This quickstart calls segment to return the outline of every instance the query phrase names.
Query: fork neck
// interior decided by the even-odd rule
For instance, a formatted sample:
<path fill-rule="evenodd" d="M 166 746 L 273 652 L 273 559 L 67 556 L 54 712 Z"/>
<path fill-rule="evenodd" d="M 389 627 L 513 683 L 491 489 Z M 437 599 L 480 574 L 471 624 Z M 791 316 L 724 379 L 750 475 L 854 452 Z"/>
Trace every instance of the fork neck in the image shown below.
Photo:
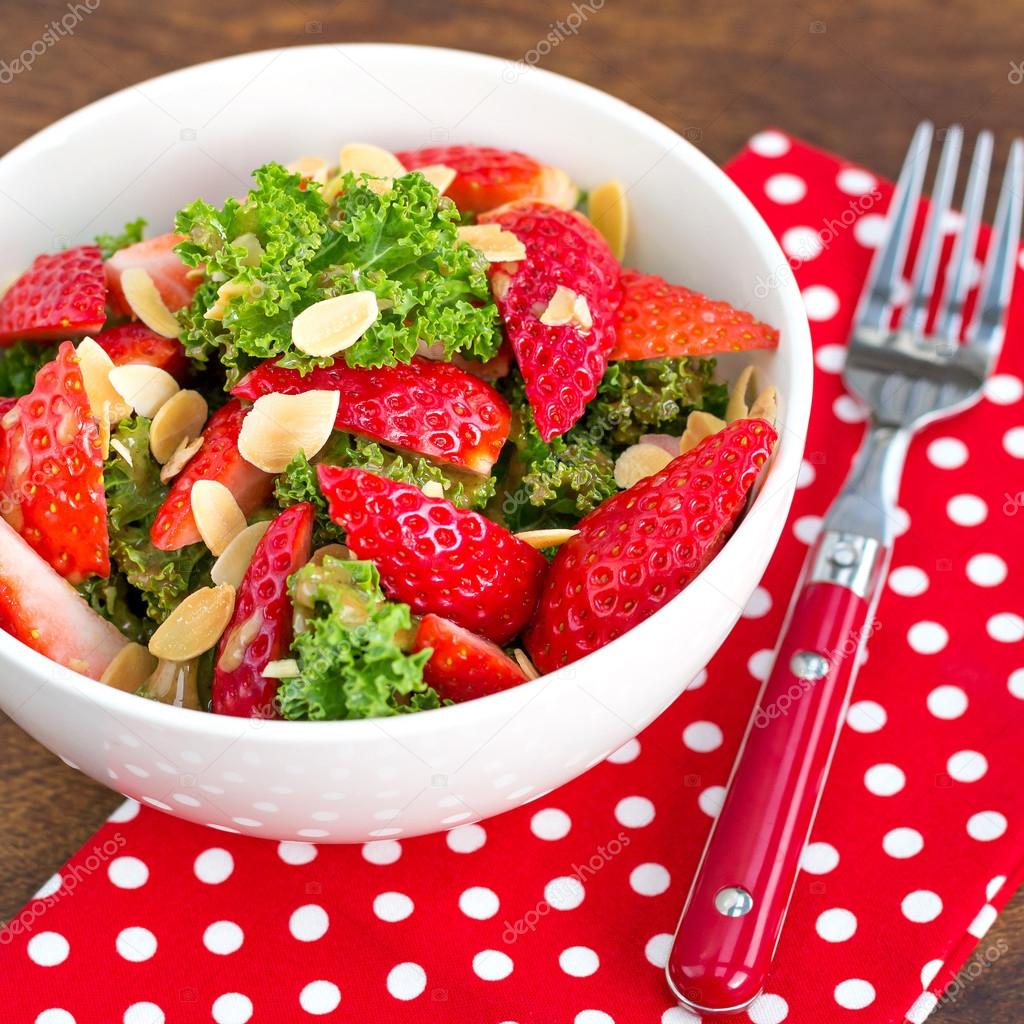
<path fill-rule="evenodd" d="M 823 531 L 845 533 L 877 540 L 885 549 L 891 547 L 896 525 L 896 507 L 900 480 L 911 435 L 905 427 L 879 422 L 873 417 L 869 422 L 866 434 L 841 492 L 830 508 L 823 522 Z"/>

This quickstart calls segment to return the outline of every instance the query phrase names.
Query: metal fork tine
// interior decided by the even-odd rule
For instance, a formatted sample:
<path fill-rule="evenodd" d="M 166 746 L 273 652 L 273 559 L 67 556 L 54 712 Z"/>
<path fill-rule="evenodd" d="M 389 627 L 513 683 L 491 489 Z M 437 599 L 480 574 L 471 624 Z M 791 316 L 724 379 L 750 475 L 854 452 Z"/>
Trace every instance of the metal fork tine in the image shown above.
<path fill-rule="evenodd" d="M 922 121 L 916 129 L 897 182 L 889 209 L 889 231 L 885 242 L 876 255 L 871 267 L 856 322 L 861 326 L 879 328 L 887 325 L 892 312 L 892 299 L 906 260 L 906 256 L 919 202 L 934 130 L 931 121 Z"/>
<path fill-rule="evenodd" d="M 912 295 L 901 325 L 913 331 L 923 333 L 934 294 L 942 248 L 942 222 L 951 204 L 962 147 L 963 132 L 960 126 L 954 125 L 947 129 L 937 172 L 931 207 L 923 239 L 916 259 Z"/>
<path fill-rule="evenodd" d="M 1005 321 L 1014 281 L 1017 254 L 1020 242 L 1024 193 L 1024 139 L 1018 138 L 1012 143 L 1001 187 L 976 314 L 968 333 L 967 342 L 973 348 L 980 350 L 985 360 L 984 372 L 988 374 L 997 359 L 1005 331 Z"/>
<path fill-rule="evenodd" d="M 978 136 L 965 189 L 963 208 L 963 226 L 952 253 L 945 292 L 937 319 L 934 333 L 940 341 L 958 342 L 963 320 L 963 308 L 970 286 L 969 270 L 976 251 L 992 155 L 993 139 L 991 132 L 983 131 Z"/>

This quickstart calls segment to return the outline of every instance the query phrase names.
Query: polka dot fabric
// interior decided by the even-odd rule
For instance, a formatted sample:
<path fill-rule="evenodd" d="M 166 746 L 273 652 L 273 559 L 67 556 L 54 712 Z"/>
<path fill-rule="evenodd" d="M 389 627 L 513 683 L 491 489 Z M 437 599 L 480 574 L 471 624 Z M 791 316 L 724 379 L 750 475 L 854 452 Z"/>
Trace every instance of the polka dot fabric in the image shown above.
<path fill-rule="evenodd" d="M 718 657 L 661 719 L 582 778 L 518 811 L 420 840 L 383 839 L 358 848 L 268 842 L 202 829 L 128 802 L 0 936 L 0 970 L 5 980 L 4 1019 L 21 1024 L 159 1024 L 165 1022 L 471 1021 L 475 1024 L 700 1024 L 697 1017 L 671 1004 L 662 973 L 678 915 L 784 614 L 793 579 L 860 438 L 863 414 L 840 390 L 842 348 L 890 188 L 874 176 L 771 130 L 758 135 L 729 168 L 786 246 L 812 317 L 817 381 L 812 428 L 789 529 L 765 578 Z M 1024 803 L 1017 784 L 1020 724 L 1024 719 L 1024 624 L 1019 615 L 1022 498 L 1006 482 L 1020 479 L 1024 412 L 1024 294 L 1018 293 L 1008 349 L 981 405 L 928 430 L 909 453 L 893 567 L 802 872 L 769 990 L 745 1013 L 725 1019 L 730 1024 L 922 1024 L 1018 882 L 1024 855 Z"/>

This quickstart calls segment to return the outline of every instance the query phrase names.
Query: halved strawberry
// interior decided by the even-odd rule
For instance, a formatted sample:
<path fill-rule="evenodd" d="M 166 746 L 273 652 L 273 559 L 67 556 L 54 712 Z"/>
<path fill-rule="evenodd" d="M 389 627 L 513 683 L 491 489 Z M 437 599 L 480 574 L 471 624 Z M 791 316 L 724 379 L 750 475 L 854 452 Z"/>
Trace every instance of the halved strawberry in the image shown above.
<path fill-rule="evenodd" d="M 456 176 L 446 192 L 460 210 L 480 213 L 517 200 L 532 199 L 560 204 L 566 193 L 567 176 L 523 153 L 488 146 L 444 145 L 396 153 L 397 157 L 407 169 L 412 170 L 432 165 L 445 165 L 456 171 Z"/>
<path fill-rule="evenodd" d="M 292 607 L 288 591 L 288 578 L 309 560 L 315 508 L 310 503 L 298 503 L 280 513 L 273 521 L 256 548 L 239 589 L 233 616 L 220 641 L 212 686 L 213 712 L 243 717 L 278 718 L 273 699 L 280 681 L 261 674 L 269 662 L 284 657 L 292 641 Z"/>
<path fill-rule="evenodd" d="M 779 342 L 778 331 L 724 301 L 713 300 L 679 285 L 670 284 L 660 277 L 626 269 L 621 276 L 623 295 L 615 323 L 616 344 L 609 359 L 638 360 L 661 357 L 704 356 L 733 351 L 776 348 Z"/>
<path fill-rule="evenodd" d="M 490 271 L 495 298 L 526 385 L 526 393 L 544 441 L 568 430 L 583 414 L 605 372 L 608 354 L 614 345 L 614 319 L 621 297 L 618 263 L 601 235 L 581 215 L 542 204 L 524 203 L 480 217 L 481 222 L 496 223 L 516 235 L 526 248 L 526 259 L 515 263 L 492 264 Z M 559 285 L 586 299 L 592 326 L 571 322 L 553 326 L 540 322 Z"/>
<path fill-rule="evenodd" d="M 523 638 L 529 653 L 540 672 L 551 672 L 596 650 L 638 624 L 680 592 L 716 554 L 743 509 L 748 492 L 777 441 L 777 433 L 765 419 L 738 420 L 669 463 L 665 469 L 607 500 L 577 524 L 578 533 L 562 546 L 551 565 L 535 617 Z"/>
<path fill-rule="evenodd" d="M 246 517 L 259 508 L 270 498 L 275 478 L 245 461 L 238 450 L 238 437 L 247 409 L 236 399 L 227 403 L 210 418 L 203 432 L 203 445 L 175 479 L 152 525 L 151 540 L 154 546 L 165 551 L 177 550 L 201 539 L 191 508 L 191 489 L 196 480 L 215 480 L 225 485 L 230 490 Z"/>
<path fill-rule="evenodd" d="M 523 669 L 494 643 L 438 615 L 428 614 L 421 619 L 414 641 L 413 652 L 429 649 L 433 652 L 424 669 L 424 681 L 436 690 L 442 699 L 459 702 L 483 696 L 519 685 L 528 679 Z"/>
<path fill-rule="evenodd" d="M 294 394 L 310 390 L 337 390 L 341 395 L 335 428 L 360 434 L 389 445 L 411 451 L 479 474 L 488 474 L 509 434 L 510 410 L 503 398 L 486 382 L 454 365 L 416 357 L 411 363 L 377 368 L 349 367 L 342 358 L 327 368 L 317 368 L 306 374 L 267 362 L 252 370 L 233 390 L 232 395 L 253 400 L 270 393 Z"/>
<path fill-rule="evenodd" d="M 77 356 L 70 340 L 60 345 L 56 358 L 39 369 L 32 392 L 18 400 L 0 419 L 0 514 L 60 574 L 76 584 L 94 574 L 107 577 L 110 571 L 106 505 L 98 426 L 90 411 Z"/>
<path fill-rule="evenodd" d="M 0 628 L 32 648 L 66 667 L 98 679 L 118 651 L 128 642 L 115 626 L 97 614 L 79 594 L 4 521 L 0 518 Z"/>
<path fill-rule="evenodd" d="M 134 364 L 145 364 L 155 366 L 168 372 L 180 382 L 184 380 L 189 370 L 189 362 L 181 342 L 175 338 L 167 338 L 156 333 L 142 323 L 136 322 L 110 327 L 96 335 L 94 339 L 107 353 L 115 365 Z"/>
<path fill-rule="evenodd" d="M 99 330 L 104 323 L 106 290 L 100 249 L 94 245 L 84 245 L 55 254 L 38 256 L 27 271 L 10 286 L 0 301 L 0 347 L 19 339 L 54 340 L 89 334 Z"/>
<path fill-rule="evenodd" d="M 168 308 L 174 311 L 189 304 L 198 285 L 200 275 L 194 274 L 173 249 L 186 237 L 177 233 L 167 233 L 129 246 L 116 252 L 106 261 L 105 268 L 107 286 L 110 290 L 112 302 L 118 310 L 125 313 L 129 312 L 121 285 L 121 275 L 127 268 L 138 267 L 147 271 Z"/>
<path fill-rule="evenodd" d="M 362 469 L 318 466 L 319 486 L 328 499 L 331 518 L 346 530 L 346 544 L 359 558 L 373 561 L 380 572 L 383 589 L 389 597 L 409 604 L 416 613 L 434 612 L 501 645 L 517 635 L 532 615 L 547 564 L 544 556 L 498 524 L 474 512 L 460 510 L 444 499 L 428 498 L 418 487 L 389 480 Z"/>

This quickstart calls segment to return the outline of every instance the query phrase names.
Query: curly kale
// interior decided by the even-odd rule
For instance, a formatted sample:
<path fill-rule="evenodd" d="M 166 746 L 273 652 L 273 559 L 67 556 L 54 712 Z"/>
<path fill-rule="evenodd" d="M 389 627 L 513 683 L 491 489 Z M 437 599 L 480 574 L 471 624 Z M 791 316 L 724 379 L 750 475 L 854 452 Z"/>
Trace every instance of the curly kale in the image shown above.
<path fill-rule="evenodd" d="M 279 363 L 305 372 L 331 360 L 304 354 L 291 345 L 291 324 L 298 313 L 319 300 L 356 291 L 373 290 L 381 310 L 377 320 L 344 355 L 350 366 L 379 366 L 411 361 L 419 343 L 441 343 L 447 356 L 460 352 L 486 360 L 496 352 L 500 342 L 499 319 L 487 284 L 486 263 L 474 249 L 457 241 L 458 211 L 416 171 L 395 180 L 390 188 L 378 193 L 364 179 L 348 174 L 333 184 L 334 199 L 329 205 L 318 187 L 272 162 L 255 171 L 256 186 L 244 200 L 229 199 L 220 210 L 199 199 L 178 213 L 176 228 L 189 237 L 177 249 L 189 266 L 206 266 L 207 277 L 189 307 L 180 314 L 188 355 L 204 364 L 213 354 L 226 366 L 229 387 L 256 361 L 279 356 Z M 206 317 L 216 303 L 219 319 Z"/>
<path fill-rule="evenodd" d="M 117 251 L 142 241 L 147 221 L 141 217 L 127 223 L 120 234 L 100 234 L 95 237 L 95 244 L 100 247 L 103 259 L 107 260 Z"/>
<path fill-rule="evenodd" d="M 305 626 L 295 637 L 291 646 L 301 674 L 281 681 L 276 700 L 283 716 L 288 719 L 348 719 L 389 716 L 441 705 L 436 692 L 423 682 L 423 668 L 432 651 L 410 653 L 413 631 L 409 606 L 387 601 L 381 591 L 378 572 L 371 562 L 342 560 L 327 556 L 321 565 L 307 564 L 289 579 L 292 601 L 309 616 Z"/>
<path fill-rule="evenodd" d="M 8 347 L 0 350 L 0 396 L 14 398 L 23 396 L 31 392 L 34 385 L 36 374 L 41 367 L 55 358 L 58 346 L 31 341 L 19 341 Z"/>
<path fill-rule="evenodd" d="M 126 576 L 113 566 L 109 578 L 93 577 L 77 585 L 77 589 L 95 611 L 112 623 L 130 640 L 145 645 L 157 625 L 147 618 L 144 603 L 139 592 L 128 583 Z"/>

